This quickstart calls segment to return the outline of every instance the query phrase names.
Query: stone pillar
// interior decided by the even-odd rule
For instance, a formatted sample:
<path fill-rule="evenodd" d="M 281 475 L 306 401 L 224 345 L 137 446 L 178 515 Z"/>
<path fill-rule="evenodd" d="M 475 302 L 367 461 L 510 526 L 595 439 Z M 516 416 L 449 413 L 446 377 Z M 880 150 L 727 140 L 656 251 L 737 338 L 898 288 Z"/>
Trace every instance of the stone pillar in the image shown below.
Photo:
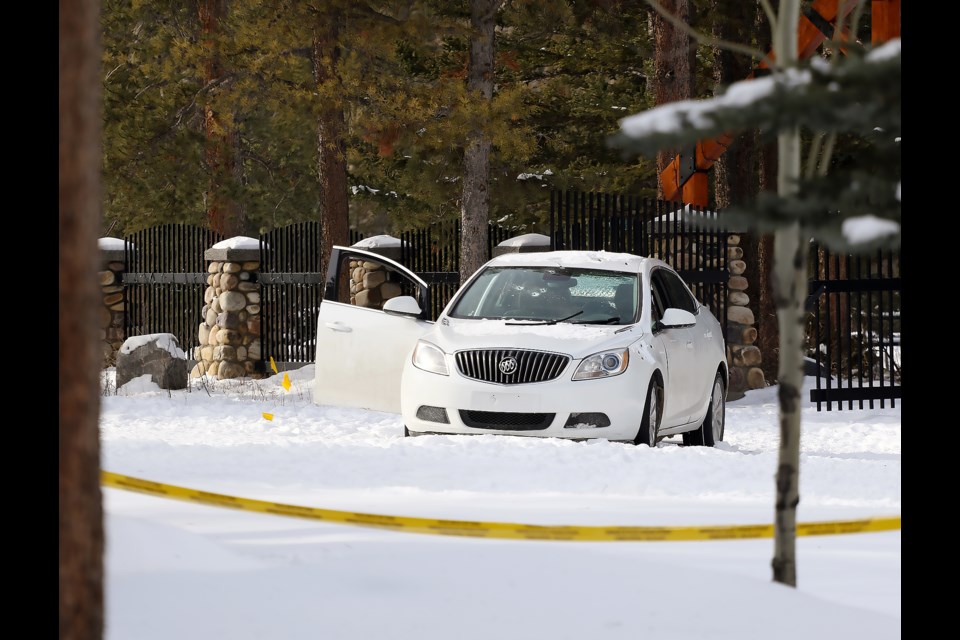
<path fill-rule="evenodd" d="M 398 296 L 402 293 L 400 285 L 396 282 L 388 280 L 388 275 L 381 264 L 362 260 L 350 260 L 350 303 L 357 306 L 380 309 L 388 299 Z M 379 235 L 359 241 L 351 246 L 381 255 L 397 262 L 401 260 L 401 240 L 388 235 Z"/>
<path fill-rule="evenodd" d="M 102 293 L 102 305 L 99 312 L 103 358 L 103 368 L 116 365 L 117 354 L 124 341 L 125 309 L 122 280 L 123 274 L 126 270 L 124 246 L 124 240 L 113 238 L 101 238 L 98 242 L 100 253 L 100 268 L 99 277 Z"/>
<path fill-rule="evenodd" d="M 729 372 L 729 387 L 728 400 L 742 398 L 746 390 L 765 387 L 766 383 L 763 372 L 759 366 L 762 360 L 762 355 L 755 343 L 757 336 L 754 314 L 749 307 L 748 282 L 744 275 L 746 268 L 745 259 L 750 259 L 740 246 L 740 236 L 732 233 L 728 238 L 728 267 L 730 274 L 727 313 L 726 337 Z"/>
<path fill-rule="evenodd" d="M 261 293 L 258 277 L 260 266 L 259 240 L 240 237 L 219 242 L 204 253 L 208 264 L 208 286 L 204 295 L 203 319 L 199 326 L 198 335 L 200 346 L 196 347 L 193 355 L 197 363 L 191 372 L 192 377 L 208 375 L 224 379 L 242 377 L 260 378 L 264 376 L 261 360 Z"/>

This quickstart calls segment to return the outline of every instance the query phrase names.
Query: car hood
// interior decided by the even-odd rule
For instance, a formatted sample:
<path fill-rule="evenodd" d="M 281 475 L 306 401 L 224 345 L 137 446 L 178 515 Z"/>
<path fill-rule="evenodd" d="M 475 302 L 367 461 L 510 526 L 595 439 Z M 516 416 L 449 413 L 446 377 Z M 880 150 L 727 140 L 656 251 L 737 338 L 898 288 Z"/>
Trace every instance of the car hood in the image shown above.
<path fill-rule="evenodd" d="M 636 324 L 629 328 L 613 325 L 579 325 L 567 323 L 552 325 L 507 325 L 504 321 L 455 319 L 444 317 L 423 338 L 435 344 L 447 353 L 475 349 L 526 349 L 547 351 L 567 354 L 578 359 L 606 349 L 626 347 L 641 337 L 642 333 Z"/>

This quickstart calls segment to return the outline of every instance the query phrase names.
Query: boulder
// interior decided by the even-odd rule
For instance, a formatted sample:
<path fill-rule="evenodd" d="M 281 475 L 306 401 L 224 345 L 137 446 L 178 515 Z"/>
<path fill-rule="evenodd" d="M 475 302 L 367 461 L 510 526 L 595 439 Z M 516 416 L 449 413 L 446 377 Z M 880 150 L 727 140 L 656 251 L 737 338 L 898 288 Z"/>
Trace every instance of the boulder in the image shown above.
<path fill-rule="evenodd" d="M 745 325 L 752 325 L 755 321 L 753 313 L 748 307 L 736 306 L 729 306 L 727 310 L 727 319 L 730 321 Z"/>
<path fill-rule="evenodd" d="M 126 339 L 117 355 L 116 374 L 116 383 L 118 388 L 138 377 L 149 374 L 153 382 L 163 389 L 186 389 L 188 373 L 186 354 L 180 349 L 177 339 L 173 334 L 160 333 L 143 336 L 136 336 Z"/>
<path fill-rule="evenodd" d="M 247 298 L 241 293 L 234 291 L 230 291 L 220 294 L 218 300 L 223 311 L 238 311 L 246 306 L 247 302 Z"/>
<path fill-rule="evenodd" d="M 228 379 L 242 377 L 247 373 L 244 367 L 234 362 L 224 361 L 219 363 L 216 375 L 221 379 Z"/>

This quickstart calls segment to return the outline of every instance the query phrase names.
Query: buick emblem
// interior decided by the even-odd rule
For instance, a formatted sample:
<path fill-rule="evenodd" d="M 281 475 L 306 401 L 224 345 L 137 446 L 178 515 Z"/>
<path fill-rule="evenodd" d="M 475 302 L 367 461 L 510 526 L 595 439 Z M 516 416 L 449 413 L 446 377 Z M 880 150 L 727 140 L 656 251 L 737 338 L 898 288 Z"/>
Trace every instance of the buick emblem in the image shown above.
<path fill-rule="evenodd" d="M 511 356 L 503 358 L 499 363 L 498 367 L 501 373 L 505 375 L 510 375 L 516 371 L 518 367 L 517 359 Z"/>

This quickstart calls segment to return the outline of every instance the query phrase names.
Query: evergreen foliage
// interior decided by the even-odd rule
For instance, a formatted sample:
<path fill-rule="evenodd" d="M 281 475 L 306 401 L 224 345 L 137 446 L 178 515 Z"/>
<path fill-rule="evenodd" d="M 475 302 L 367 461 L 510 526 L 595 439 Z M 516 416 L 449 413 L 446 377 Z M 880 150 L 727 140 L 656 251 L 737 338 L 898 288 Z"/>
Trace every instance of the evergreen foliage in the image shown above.
<path fill-rule="evenodd" d="M 465 81 L 470 4 L 417 0 L 402 3 L 334 0 L 319 5 L 288 0 L 231 0 L 213 41 L 201 31 L 197 2 L 186 0 L 127 2 L 104 0 L 102 17 L 104 112 L 104 226 L 119 234 L 164 222 L 205 224 L 211 170 L 204 155 L 204 108 L 214 107 L 224 128 L 237 132 L 235 173 L 223 186 L 229 197 L 243 204 L 249 234 L 317 216 L 320 194 L 317 187 L 316 145 L 317 115 L 332 100 L 344 105 L 348 128 L 347 151 L 352 226 L 368 233 L 390 232 L 458 215 L 463 148 L 470 125 L 480 122 L 492 135 L 492 216 L 520 229 L 544 215 L 550 187 L 652 194 L 657 184 L 652 165 L 644 160 L 625 159 L 602 143 L 620 117 L 649 107 L 645 63 L 650 54 L 646 7 L 624 1 L 507 2 L 498 15 L 495 96 L 491 105 L 476 104 L 467 97 Z M 342 19 L 340 81 L 316 84 L 311 67 L 312 25 L 323 19 Z M 205 68 L 215 44 L 224 73 L 217 82 L 204 83 Z"/>
<path fill-rule="evenodd" d="M 785 73 L 761 80 L 771 83 L 772 90 L 761 95 L 750 91 L 749 81 L 733 88 L 750 99 L 731 99 L 731 94 L 721 95 L 712 100 L 670 105 L 671 117 L 643 127 L 643 133 L 629 133 L 630 123 L 609 141 L 613 147 L 650 154 L 662 147 L 689 144 L 709 136 L 758 128 L 768 137 L 797 126 L 807 133 L 807 154 L 817 155 L 822 134 L 837 134 L 837 143 L 827 173 L 807 172 L 800 182 L 798 195 L 786 198 L 771 192 L 762 192 L 753 203 L 724 212 L 726 225 L 771 231 L 797 219 L 806 234 L 840 251 L 868 251 L 900 242 L 897 236 L 850 246 L 840 231 L 845 218 L 870 214 L 900 222 L 901 57 L 898 40 L 871 55 L 868 48 L 848 44 L 846 56 L 827 62 L 817 57 Z M 658 117 L 649 112 L 643 118 Z"/>

